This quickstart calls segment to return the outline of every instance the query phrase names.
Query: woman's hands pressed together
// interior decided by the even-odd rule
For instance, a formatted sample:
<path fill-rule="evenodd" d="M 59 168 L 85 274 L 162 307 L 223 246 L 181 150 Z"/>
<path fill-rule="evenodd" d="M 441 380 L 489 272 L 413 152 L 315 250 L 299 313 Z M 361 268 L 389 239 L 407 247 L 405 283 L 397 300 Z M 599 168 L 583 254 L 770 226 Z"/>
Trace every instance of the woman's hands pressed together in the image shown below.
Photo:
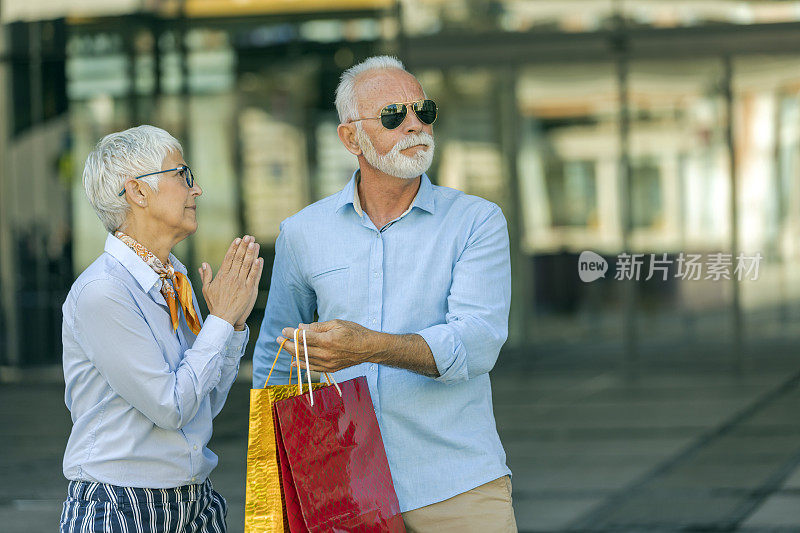
<path fill-rule="evenodd" d="M 254 237 L 248 235 L 235 239 L 230 246 L 215 277 L 210 265 L 204 262 L 199 270 L 202 283 L 202 292 L 210 313 L 232 324 L 237 331 L 243 330 L 245 322 L 253 308 L 258 292 L 259 283 L 263 269 L 263 259 L 258 256 L 260 248 Z"/>

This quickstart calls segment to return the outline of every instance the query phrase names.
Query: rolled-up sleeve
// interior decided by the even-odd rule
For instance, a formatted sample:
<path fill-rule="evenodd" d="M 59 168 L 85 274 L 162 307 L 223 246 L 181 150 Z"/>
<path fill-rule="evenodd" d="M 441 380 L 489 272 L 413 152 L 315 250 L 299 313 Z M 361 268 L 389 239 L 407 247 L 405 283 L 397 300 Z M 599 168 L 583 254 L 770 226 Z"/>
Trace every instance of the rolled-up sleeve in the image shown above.
<path fill-rule="evenodd" d="M 453 269 L 452 284 L 447 300 L 446 323 L 434 325 L 417 332 L 426 341 L 434 357 L 439 373 L 438 381 L 449 384 L 462 382 L 488 372 L 493 368 L 503 344 L 507 338 L 511 291 L 511 279 L 509 241 L 506 222 L 501 210 L 493 204 L 493 209 L 475 224 L 464 248 Z"/>
<path fill-rule="evenodd" d="M 146 319 L 126 288 L 112 279 L 100 279 L 88 282 L 77 298 L 75 312 L 76 338 L 90 360 L 114 391 L 158 426 L 167 429 L 178 430 L 194 418 L 203 400 L 220 383 L 223 360 L 222 353 L 231 338 L 233 327 L 224 320 L 212 315 L 206 319 L 192 347 L 187 350 L 176 369 L 172 370 L 164 357 L 161 347 Z"/>

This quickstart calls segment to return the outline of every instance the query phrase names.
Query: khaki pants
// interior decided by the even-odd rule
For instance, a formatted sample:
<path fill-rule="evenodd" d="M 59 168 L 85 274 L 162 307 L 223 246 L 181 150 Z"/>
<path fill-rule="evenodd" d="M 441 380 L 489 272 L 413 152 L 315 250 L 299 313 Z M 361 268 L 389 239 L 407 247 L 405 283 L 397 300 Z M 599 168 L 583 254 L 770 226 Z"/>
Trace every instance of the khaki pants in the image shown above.
<path fill-rule="evenodd" d="M 403 519 L 408 533 L 517 533 L 517 528 L 512 503 L 510 479 L 507 475 L 441 502 L 403 513 Z"/>

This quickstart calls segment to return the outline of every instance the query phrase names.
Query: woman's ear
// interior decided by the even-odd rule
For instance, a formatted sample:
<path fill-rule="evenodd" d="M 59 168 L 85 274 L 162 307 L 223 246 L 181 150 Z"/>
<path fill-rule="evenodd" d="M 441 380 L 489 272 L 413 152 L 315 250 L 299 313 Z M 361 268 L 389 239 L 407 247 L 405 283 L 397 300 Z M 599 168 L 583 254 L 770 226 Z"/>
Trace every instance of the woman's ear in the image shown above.
<path fill-rule="evenodd" d="M 125 186 L 126 198 L 129 204 L 136 205 L 140 207 L 146 207 L 148 199 L 147 196 L 147 192 L 143 186 L 144 184 L 139 181 L 134 179 L 126 180 Z"/>
<path fill-rule="evenodd" d="M 352 123 L 340 124 L 337 129 L 337 134 L 347 150 L 357 156 L 361 155 L 362 151 L 359 145 L 356 134 L 356 125 Z"/>

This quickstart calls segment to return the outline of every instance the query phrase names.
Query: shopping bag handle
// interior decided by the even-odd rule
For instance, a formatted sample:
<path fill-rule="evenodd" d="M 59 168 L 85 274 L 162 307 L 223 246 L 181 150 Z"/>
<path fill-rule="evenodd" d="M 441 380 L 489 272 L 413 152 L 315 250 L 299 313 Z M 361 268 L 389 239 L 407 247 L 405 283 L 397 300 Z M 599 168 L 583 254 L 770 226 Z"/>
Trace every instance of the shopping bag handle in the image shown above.
<path fill-rule="evenodd" d="M 284 346 L 288 339 L 284 339 L 281 343 L 270 370 L 267 377 L 263 388 L 266 388 L 270 379 L 272 373 L 274 369 L 280 354 Z M 292 370 L 294 370 L 290 365 L 290 376 L 289 380 L 291 385 Z"/>
<path fill-rule="evenodd" d="M 311 379 L 310 365 L 309 365 L 307 344 L 306 335 L 306 330 L 297 328 L 294 333 L 298 371 L 298 392 L 302 394 L 302 388 L 300 384 L 302 380 L 300 376 L 299 345 L 298 338 L 298 332 L 302 331 L 303 348 L 309 387 L 309 399 L 312 406 L 314 405 L 313 391 Z M 335 379 L 326 372 L 323 373 L 329 385 L 333 382 L 340 396 L 342 395 L 341 390 Z"/>
<path fill-rule="evenodd" d="M 267 387 L 272 373 L 278 360 L 280 354 L 286 342 L 288 342 L 288 339 L 284 339 L 281 343 L 265 382 L 264 388 Z M 299 358 L 295 353 L 295 357 L 298 363 L 298 389 L 301 394 L 302 390 L 300 387 L 301 380 L 301 376 L 299 362 Z M 290 365 L 289 385 L 291 385 L 294 367 Z M 297 344 L 296 332 L 295 334 L 295 346 Z"/>
<path fill-rule="evenodd" d="M 298 390 L 302 395 L 302 382 L 299 357 L 298 342 L 298 329 L 295 329 L 294 337 L 296 350 L 295 357 L 298 369 Z M 313 393 L 311 383 L 311 377 L 308 362 L 307 346 L 305 330 L 303 328 L 303 346 L 305 354 L 306 366 L 309 383 L 309 392 L 312 406 L 313 404 Z M 281 352 L 288 339 L 284 339 L 281 343 L 265 382 L 264 388 L 266 388 Z M 335 379 L 326 372 L 323 373 L 328 385 L 333 384 L 336 388 L 339 395 L 342 395 L 341 389 Z M 289 384 L 291 385 L 293 370 L 293 366 L 290 366 Z"/>
<path fill-rule="evenodd" d="M 335 386 L 340 397 L 342 396 L 342 393 L 340 388 L 338 384 L 333 377 L 326 372 L 323 373 L 323 374 L 329 386 L 331 385 L 331 384 Z"/>
<path fill-rule="evenodd" d="M 307 376 L 309 387 L 309 392 L 310 402 L 313 407 L 314 404 L 310 368 L 307 351 L 306 334 L 305 329 L 303 329 L 303 344 Z M 298 369 L 298 394 L 302 394 L 302 380 L 300 367 L 298 333 L 301 329 L 296 328 L 294 332 L 295 353 Z"/>
<path fill-rule="evenodd" d="M 313 397 L 313 393 L 311 387 L 311 378 L 309 365 L 308 358 L 306 338 L 306 330 L 302 328 L 303 336 L 303 345 L 305 357 L 307 374 L 309 383 L 309 392 L 310 402 L 313 407 L 314 404 Z M 342 395 L 341 390 L 335 379 L 326 372 L 323 372 L 324 375 L 329 386 L 332 380 L 340 396 Z M 298 331 L 296 328 L 295 333 L 295 344 L 297 347 L 297 339 Z M 298 369 L 299 367 L 299 361 L 298 363 Z M 298 352 L 300 350 L 295 350 Z"/>

